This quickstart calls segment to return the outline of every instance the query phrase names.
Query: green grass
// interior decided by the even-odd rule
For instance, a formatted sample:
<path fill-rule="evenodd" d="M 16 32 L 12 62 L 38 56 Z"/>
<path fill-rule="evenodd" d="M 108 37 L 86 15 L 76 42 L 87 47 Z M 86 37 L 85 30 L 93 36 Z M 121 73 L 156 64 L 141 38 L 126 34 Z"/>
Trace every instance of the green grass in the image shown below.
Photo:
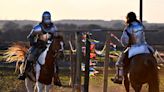
<path fill-rule="evenodd" d="M 0 56 L 0 61 L 4 60 L 3 59 L 3 56 Z"/>
<path fill-rule="evenodd" d="M 4 50 L 0 50 L 0 61 L 4 60 L 3 59 L 2 53 L 3 55 L 5 51 Z"/>
<path fill-rule="evenodd" d="M 4 66 L 6 67 L 1 66 L 0 69 L 0 83 L 1 87 L 0 88 L 0 92 L 23 92 L 24 88 L 24 85 L 23 87 L 24 82 L 20 81 L 17 80 L 17 74 L 14 74 L 14 67 L 8 66 L 10 67 Z"/>

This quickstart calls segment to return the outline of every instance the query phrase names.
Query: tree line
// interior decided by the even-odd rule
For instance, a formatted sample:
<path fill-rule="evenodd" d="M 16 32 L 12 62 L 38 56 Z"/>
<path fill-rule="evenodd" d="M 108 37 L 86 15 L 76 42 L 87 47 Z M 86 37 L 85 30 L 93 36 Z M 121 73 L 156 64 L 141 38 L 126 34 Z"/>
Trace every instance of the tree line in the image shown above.
<path fill-rule="evenodd" d="M 7 22 L 1 27 L 0 32 L 0 44 L 2 44 L 6 42 L 11 42 L 20 41 L 27 42 L 27 36 L 30 32 L 32 29 L 34 25 L 30 24 L 22 25 L 20 25 L 14 22 L 10 21 L 8 22 Z M 81 26 L 73 24 L 63 24 L 59 23 L 54 25 L 58 26 L 57 27 L 59 31 L 61 31 L 61 33 L 64 37 L 65 41 L 69 40 L 67 39 L 72 39 L 73 43 L 74 41 L 74 37 L 73 39 L 74 33 L 72 32 L 62 32 L 64 30 L 85 30 L 100 29 L 111 30 L 112 34 L 113 33 L 120 38 L 122 31 L 120 30 L 124 30 L 122 28 L 118 30 L 112 30 L 108 28 L 100 26 L 100 25 L 91 24 L 87 25 L 81 25 Z M 164 32 L 163 30 L 159 31 L 160 30 L 148 31 L 146 29 L 146 38 L 150 44 L 164 45 Z M 105 40 L 105 34 L 107 33 L 103 32 L 92 32 L 93 36 L 92 37 L 97 40 L 101 41 L 102 43 L 102 45 Z M 117 41 L 112 39 L 114 43 L 120 45 Z M 70 38 L 70 34 L 71 36 L 73 38 Z M 68 47 L 67 44 L 66 46 Z"/>

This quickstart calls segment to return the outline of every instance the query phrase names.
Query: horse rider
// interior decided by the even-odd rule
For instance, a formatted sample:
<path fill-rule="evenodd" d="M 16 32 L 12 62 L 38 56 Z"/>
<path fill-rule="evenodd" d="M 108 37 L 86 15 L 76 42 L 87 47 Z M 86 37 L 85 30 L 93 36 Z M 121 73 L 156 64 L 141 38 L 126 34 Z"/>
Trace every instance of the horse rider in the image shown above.
<path fill-rule="evenodd" d="M 57 29 L 56 27 L 51 21 L 51 16 L 50 12 L 46 11 L 42 14 L 42 20 L 39 24 L 35 26 L 27 37 L 30 43 L 31 48 L 29 50 L 26 58 L 24 62 L 25 63 L 27 64 L 24 64 L 25 69 L 24 69 L 23 73 L 19 74 L 18 79 L 22 80 L 26 80 L 25 79 L 27 75 L 27 72 L 31 70 L 32 69 L 32 65 L 36 62 L 41 53 L 47 48 L 47 44 L 50 44 L 52 42 L 54 34 L 55 36 L 56 34 Z"/>
<path fill-rule="evenodd" d="M 111 78 L 111 82 L 112 80 L 113 82 L 118 84 L 122 84 L 123 77 L 124 71 L 123 72 L 123 67 L 125 63 L 123 62 L 128 62 L 124 60 L 126 60 L 126 58 L 130 60 L 131 57 L 137 55 L 137 54 L 148 53 L 152 53 L 152 55 L 154 51 L 152 47 L 148 45 L 145 39 L 144 27 L 142 23 L 138 20 L 137 21 L 136 14 L 133 12 L 129 12 L 126 17 L 126 24 L 127 24 L 122 34 L 121 39 L 121 43 L 124 48 L 125 46 L 125 49 L 121 54 L 118 59 L 118 62 L 117 60 L 115 67 L 116 65 L 116 74 L 114 78 Z"/>

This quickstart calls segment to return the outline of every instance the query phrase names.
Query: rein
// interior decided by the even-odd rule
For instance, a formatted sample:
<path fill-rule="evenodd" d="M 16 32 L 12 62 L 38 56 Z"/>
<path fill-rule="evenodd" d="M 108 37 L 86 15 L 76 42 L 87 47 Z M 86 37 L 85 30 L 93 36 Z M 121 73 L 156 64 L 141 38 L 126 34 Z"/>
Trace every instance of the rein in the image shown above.
<path fill-rule="evenodd" d="M 58 54 L 59 51 L 55 51 L 53 54 L 53 58 L 56 58 Z"/>

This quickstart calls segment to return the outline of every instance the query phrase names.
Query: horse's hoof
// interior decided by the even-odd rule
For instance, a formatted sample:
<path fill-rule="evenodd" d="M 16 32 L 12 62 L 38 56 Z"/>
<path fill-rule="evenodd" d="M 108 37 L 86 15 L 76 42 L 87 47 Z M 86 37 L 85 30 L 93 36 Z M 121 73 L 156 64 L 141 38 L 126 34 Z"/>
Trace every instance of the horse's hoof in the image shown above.
<path fill-rule="evenodd" d="M 20 80 L 25 80 L 26 76 L 22 74 L 23 75 L 19 75 L 18 78 Z"/>
<path fill-rule="evenodd" d="M 61 82 L 55 82 L 54 85 L 61 87 L 62 86 Z"/>

